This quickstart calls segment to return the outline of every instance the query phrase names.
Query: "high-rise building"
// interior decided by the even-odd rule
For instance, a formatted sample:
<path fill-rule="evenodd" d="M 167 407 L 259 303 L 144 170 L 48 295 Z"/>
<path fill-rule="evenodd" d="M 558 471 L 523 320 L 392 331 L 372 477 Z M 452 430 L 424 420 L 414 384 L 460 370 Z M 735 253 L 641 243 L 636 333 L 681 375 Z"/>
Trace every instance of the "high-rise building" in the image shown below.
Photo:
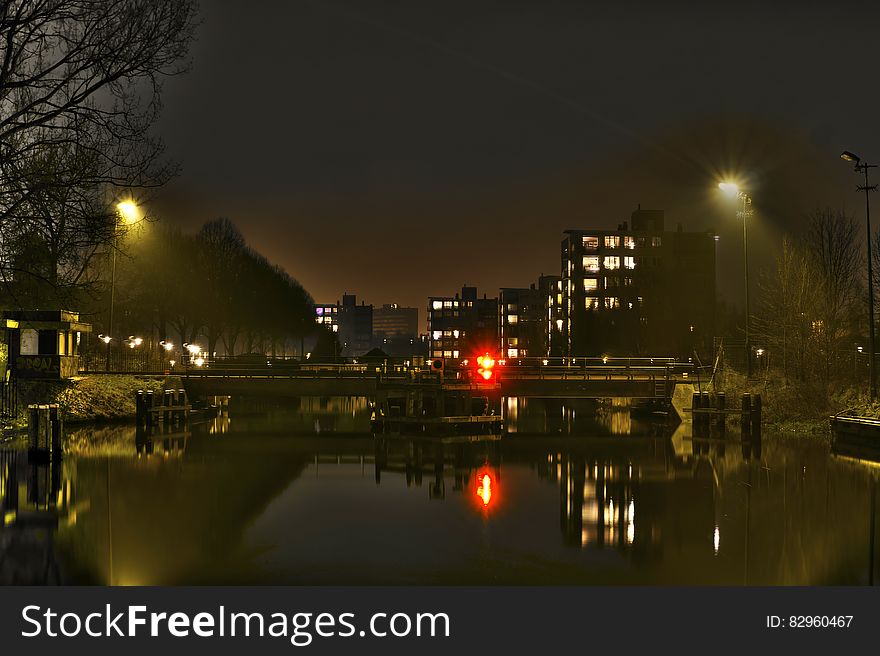
<path fill-rule="evenodd" d="M 560 356 L 564 354 L 562 330 L 564 320 L 563 305 L 562 278 L 558 275 L 542 275 L 538 278 L 538 289 L 542 295 L 544 306 L 545 317 L 544 346 L 545 354 L 551 356 Z"/>
<path fill-rule="evenodd" d="M 562 337 L 565 354 L 576 356 L 623 355 L 690 357 L 696 353 L 707 356 L 711 354 L 715 309 L 715 237 L 713 232 L 684 232 L 679 224 L 675 231 L 665 231 L 663 210 L 637 210 L 631 215 L 631 225 L 625 222 L 615 230 L 590 229 L 565 231 L 561 246 L 562 272 Z"/>
<path fill-rule="evenodd" d="M 385 304 L 381 307 L 374 307 L 372 323 L 374 340 L 379 341 L 392 338 L 415 338 L 418 334 L 418 308 L 402 307 L 395 303 L 393 304 Z"/>
<path fill-rule="evenodd" d="M 341 303 L 331 304 L 315 304 L 316 323 L 330 328 L 333 332 L 337 333 L 341 350 L 340 355 L 347 356 L 357 356 L 369 351 L 372 346 L 372 335 L 373 305 L 357 304 L 355 295 L 344 293 Z"/>
<path fill-rule="evenodd" d="M 498 298 L 477 298 L 477 287 L 464 286 L 460 294 L 450 297 L 429 297 L 428 304 L 429 356 L 455 359 L 472 357 L 481 352 L 487 351 L 495 353 L 498 347 Z"/>
<path fill-rule="evenodd" d="M 546 355 L 547 318 L 545 308 L 545 294 L 533 284 L 528 288 L 501 288 L 499 295 L 499 319 L 500 357 L 507 358 L 542 357 Z"/>

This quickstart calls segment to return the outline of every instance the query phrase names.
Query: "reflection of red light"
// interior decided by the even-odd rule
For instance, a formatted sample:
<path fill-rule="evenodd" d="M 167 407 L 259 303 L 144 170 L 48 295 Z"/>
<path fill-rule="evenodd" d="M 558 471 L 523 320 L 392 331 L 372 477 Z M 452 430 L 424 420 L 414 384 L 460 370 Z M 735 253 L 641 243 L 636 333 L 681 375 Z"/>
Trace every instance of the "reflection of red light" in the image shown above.
<path fill-rule="evenodd" d="M 477 496 L 482 503 L 483 507 L 488 507 L 493 497 L 494 487 L 494 482 L 492 476 L 485 470 L 477 475 L 477 483 L 478 483 L 476 492 Z"/>
<path fill-rule="evenodd" d="M 488 380 L 492 377 L 493 373 L 491 370 L 483 369 L 481 369 L 480 372 L 484 379 Z"/>

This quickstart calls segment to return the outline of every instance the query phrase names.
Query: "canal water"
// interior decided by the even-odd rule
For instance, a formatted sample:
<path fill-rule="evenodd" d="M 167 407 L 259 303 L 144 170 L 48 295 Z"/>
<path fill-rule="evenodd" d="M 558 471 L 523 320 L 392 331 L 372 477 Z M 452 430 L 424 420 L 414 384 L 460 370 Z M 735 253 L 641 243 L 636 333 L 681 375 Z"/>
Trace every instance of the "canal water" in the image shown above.
<path fill-rule="evenodd" d="M 761 585 L 868 584 L 876 574 L 876 506 L 877 469 L 866 463 L 833 456 L 824 439 L 776 435 L 765 431 L 760 450 L 742 446 L 733 428 L 727 440 L 692 441 L 688 426 L 668 426 L 664 419 L 639 418 L 625 405 L 505 400 L 508 431 L 500 440 L 377 439 L 369 434 L 369 409 L 364 399 L 305 399 L 292 403 L 232 404 L 229 415 L 189 427 L 185 433 L 144 435 L 127 426 L 80 428 L 67 432 L 67 454 L 59 466 L 28 464 L 26 453 L 5 448 L 0 459 L 0 582 L 136 585 L 219 584 L 530 584 Z"/>

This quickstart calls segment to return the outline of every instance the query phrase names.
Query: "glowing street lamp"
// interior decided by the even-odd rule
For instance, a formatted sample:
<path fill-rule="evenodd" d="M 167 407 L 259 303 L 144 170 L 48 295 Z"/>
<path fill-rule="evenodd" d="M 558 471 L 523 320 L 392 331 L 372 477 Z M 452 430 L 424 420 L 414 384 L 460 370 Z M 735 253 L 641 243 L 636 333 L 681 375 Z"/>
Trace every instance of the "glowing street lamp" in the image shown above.
<path fill-rule="evenodd" d="M 870 221 L 870 207 L 869 192 L 877 189 L 877 185 L 869 185 L 869 168 L 874 168 L 878 166 L 862 162 L 861 158 L 850 151 L 844 151 L 841 155 L 841 159 L 854 164 L 854 170 L 858 173 L 862 173 L 864 177 L 864 185 L 857 186 L 857 190 L 865 192 L 866 212 L 867 276 L 869 322 L 869 393 L 871 401 L 876 398 L 875 339 L 874 295 L 873 290 L 872 240 Z"/>
<path fill-rule="evenodd" d="M 130 224 L 134 223 L 138 220 L 140 213 L 138 206 L 131 200 L 127 200 L 118 203 L 116 207 L 116 213 L 114 218 L 112 255 L 110 301 L 108 327 L 108 333 L 112 334 L 113 330 L 115 291 L 116 257 L 116 253 L 118 246 L 118 229 L 120 221 Z M 110 344 L 107 340 L 106 365 L 107 372 L 110 368 Z"/>
<path fill-rule="evenodd" d="M 743 207 L 737 213 L 738 218 L 741 217 L 743 222 L 743 248 L 744 270 L 745 306 L 746 315 L 745 320 L 745 341 L 747 372 L 747 376 L 751 376 L 752 370 L 750 340 L 750 313 L 749 290 L 747 237 L 747 229 L 748 219 L 753 215 L 752 206 L 752 200 L 749 194 L 739 188 L 739 185 L 733 182 L 721 182 L 717 186 L 722 192 L 741 201 Z"/>

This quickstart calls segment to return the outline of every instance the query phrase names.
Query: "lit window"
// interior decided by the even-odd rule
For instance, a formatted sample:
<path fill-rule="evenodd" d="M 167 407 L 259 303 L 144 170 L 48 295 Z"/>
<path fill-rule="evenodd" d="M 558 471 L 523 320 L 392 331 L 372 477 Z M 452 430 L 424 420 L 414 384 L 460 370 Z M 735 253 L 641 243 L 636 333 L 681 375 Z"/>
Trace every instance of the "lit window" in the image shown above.
<path fill-rule="evenodd" d="M 518 324 L 518 315 L 514 314 L 512 314 L 507 316 L 507 320 L 508 324 L 513 325 Z"/>
<path fill-rule="evenodd" d="M 620 266 L 620 258 L 617 256 L 605 256 L 604 261 L 604 268 L 609 269 L 618 269 Z"/>
<path fill-rule="evenodd" d="M 654 247 L 660 247 L 661 245 L 661 237 L 657 236 L 655 236 L 651 238 L 651 246 Z"/>
<path fill-rule="evenodd" d="M 508 305 L 507 303 L 507 308 L 508 312 L 513 312 L 517 311 L 517 304 L 513 303 L 509 303 Z"/>
<path fill-rule="evenodd" d="M 515 358 L 518 357 L 518 349 L 514 348 L 509 348 L 507 351 L 507 357 Z"/>
<path fill-rule="evenodd" d="M 599 245 L 599 241 L 598 237 L 592 236 L 584 236 L 583 239 L 583 245 L 584 249 L 597 249 Z"/>
<path fill-rule="evenodd" d="M 443 303 L 443 307 L 446 308 L 452 308 L 453 306 L 452 301 L 444 301 Z"/>
<path fill-rule="evenodd" d="M 432 357 L 437 358 L 442 358 L 443 356 L 443 352 L 438 350 L 439 351 L 433 351 L 432 353 Z"/>
<path fill-rule="evenodd" d="M 624 267 L 628 269 L 634 269 L 635 267 L 635 258 L 631 256 L 628 256 L 624 257 Z"/>
<path fill-rule="evenodd" d="M 508 345 L 513 347 L 518 346 L 518 338 L 516 337 L 512 337 L 508 339 Z"/>
<path fill-rule="evenodd" d="M 634 249 L 636 245 L 635 237 L 631 236 L 624 236 L 624 249 Z"/>
<path fill-rule="evenodd" d="M 584 288 L 586 292 L 590 292 L 596 290 L 598 286 L 598 280 L 595 278 L 584 278 Z"/>
<path fill-rule="evenodd" d="M 604 242 L 605 248 L 619 248 L 620 244 L 620 237 L 615 235 L 608 235 L 604 237 Z"/>
<path fill-rule="evenodd" d="M 460 332 L 459 330 L 453 330 L 452 333 L 454 338 L 459 338 Z"/>
<path fill-rule="evenodd" d="M 583 259 L 583 266 L 586 271 L 593 272 L 597 272 L 599 269 L 599 256 L 585 256 Z"/>
<path fill-rule="evenodd" d="M 436 330 L 432 332 L 432 336 L 434 340 L 438 340 L 440 339 L 442 335 L 442 331 Z"/>
<path fill-rule="evenodd" d="M 562 294 L 560 293 L 558 294 L 557 295 L 557 304 L 561 304 L 562 302 Z"/>
<path fill-rule="evenodd" d="M 607 309 L 614 309 L 620 307 L 619 298 L 615 297 L 606 297 L 604 300 L 604 307 Z"/>
<path fill-rule="evenodd" d="M 332 331 L 334 332 L 338 332 L 338 325 L 333 325 L 332 327 Z"/>
<path fill-rule="evenodd" d="M 562 319 L 558 319 L 556 322 L 557 328 L 557 330 L 561 332 L 562 331 L 563 321 Z"/>
<path fill-rule="evenodd" d="M 594 297 L 585 299 L 585 308 L 588 310 L 596 310 L 598 307 L 598 299 Z"/>
<path fill-rule="evenodd" d="M 436 300 L 432 302 L 432 309 L 434 310 L 438 310 L 442 309 L 442 301 L 441 301 Z"/>
<path fill-rule="evenodd" d="M 447 358 L 451 358 L 453 357 L 453 353 L 452 350 L 444 350 L 443 353 L 443 357 Z"/>
<path fill-rule="evenodd" d="M 458 357 L 459 359 L 460 354 L 459 350 L 454 350 L 452 351 L 453 355 L 452 357 L 457 359 Z"/>

